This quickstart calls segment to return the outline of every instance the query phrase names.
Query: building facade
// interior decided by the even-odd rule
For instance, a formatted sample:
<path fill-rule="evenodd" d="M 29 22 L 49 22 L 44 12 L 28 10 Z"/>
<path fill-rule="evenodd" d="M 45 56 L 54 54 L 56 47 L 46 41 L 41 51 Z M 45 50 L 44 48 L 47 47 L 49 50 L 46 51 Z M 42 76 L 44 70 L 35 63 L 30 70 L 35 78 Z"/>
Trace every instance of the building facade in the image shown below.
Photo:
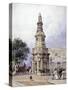
<path fill-rule="evenodd" d="M 59 68 L 57 67 L 62 68 L 66 71 L 66 48 L 49 48 L 49 54 L 50 52 L 49 61 L 49 65 L 50 73 L 51 73 L 56 69 L 54 68 Z"/>

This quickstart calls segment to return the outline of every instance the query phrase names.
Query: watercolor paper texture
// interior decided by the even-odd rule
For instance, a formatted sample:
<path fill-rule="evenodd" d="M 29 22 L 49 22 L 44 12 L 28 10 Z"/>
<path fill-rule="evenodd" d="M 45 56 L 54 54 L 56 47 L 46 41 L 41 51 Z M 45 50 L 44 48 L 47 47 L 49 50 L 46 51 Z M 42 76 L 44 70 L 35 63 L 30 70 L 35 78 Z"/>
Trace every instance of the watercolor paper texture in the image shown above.
<path fill-rule="evenodd" d="M 42 85 L 59 84 L 65 84 L 66 82 L 66 7 L 64 6 L 47 5 L 33 4 L 11 3 L 13 4 L 9 4 L 9 85 L 12 86 L 25 86 Z"/>

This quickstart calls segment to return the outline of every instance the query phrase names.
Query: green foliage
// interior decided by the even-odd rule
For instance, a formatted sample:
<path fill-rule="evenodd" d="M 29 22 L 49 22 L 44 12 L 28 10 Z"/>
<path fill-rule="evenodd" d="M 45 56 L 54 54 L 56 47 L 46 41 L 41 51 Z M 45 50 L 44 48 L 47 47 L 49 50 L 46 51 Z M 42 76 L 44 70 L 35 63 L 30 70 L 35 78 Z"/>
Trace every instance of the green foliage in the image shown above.
<path fill-rule="evenodd" d="M 16 38 L 18 39 L 14 39 L 14 41 L 12 43 L 12 56 L 13 60 L 17 61 L 16 62 L 21 60 L 25 60 L 23 59 L 27 60 L 27 57 L 29 52 L 29 48 L 28 48 L 26 43 L 21 40 L 22 39 Z"/>

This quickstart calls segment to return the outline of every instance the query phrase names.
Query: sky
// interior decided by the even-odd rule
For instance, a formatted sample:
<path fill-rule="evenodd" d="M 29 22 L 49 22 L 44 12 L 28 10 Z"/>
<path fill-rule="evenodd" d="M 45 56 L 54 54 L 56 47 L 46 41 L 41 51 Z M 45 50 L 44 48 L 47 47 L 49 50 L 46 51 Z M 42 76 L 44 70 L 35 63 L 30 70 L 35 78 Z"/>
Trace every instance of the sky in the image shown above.
<path fill-rule="evenodd" d="M 50 48 L 65 48 L 66 44 L 66 7 L 62 6 L 55 6 L 41 5 L 25 4 L 13 4 L 12 15 L 12 33 L 13 39 L 16 38 L 20 38 L 27 43 L 28 46 L 33 47 L 34 47 L 35 41 L 35 35 L 37 30 L 37 26 L 38 16 L 39 12 L 40 12 L 42 16 L 43 26 L 43 30 L 46 36 L 45 41 L 47 42 L 45 42 L 47 47 Z"/>
<path fill-rule="evenodd" d="M 45 41 L 47 48 L 65 48 L 66 46 L 66 7 L 64 6 L 58 6 L 42 5 L 38 4 L 40 5 L 36 4 L 38 5 L 30 4 L 13 4 L 12 7 L 12 39 L 16 38 L 20 38 L 21 39 L 25 42 L 26 42 L 29 48 L 32 49 L 35 45 L 35 35 L 37 30 L 37 26 L 38 16 L 40 12 L 42 16 L 43 26 L 43 30 L 46 36 Z"/>

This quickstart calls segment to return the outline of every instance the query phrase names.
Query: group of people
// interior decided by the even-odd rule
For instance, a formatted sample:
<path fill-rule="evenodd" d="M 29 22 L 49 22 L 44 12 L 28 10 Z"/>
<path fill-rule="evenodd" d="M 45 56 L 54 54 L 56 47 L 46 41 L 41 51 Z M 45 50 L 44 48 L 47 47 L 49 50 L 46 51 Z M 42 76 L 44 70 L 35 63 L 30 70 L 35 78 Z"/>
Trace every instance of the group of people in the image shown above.
<path fill-rule="evenodd" d="M 55 69 L 54 70 L 52 73 L 53 78 L 51 79 L 65 79 L 65 71 L 61 68 L 57 69 L 59 68 Z"/>

